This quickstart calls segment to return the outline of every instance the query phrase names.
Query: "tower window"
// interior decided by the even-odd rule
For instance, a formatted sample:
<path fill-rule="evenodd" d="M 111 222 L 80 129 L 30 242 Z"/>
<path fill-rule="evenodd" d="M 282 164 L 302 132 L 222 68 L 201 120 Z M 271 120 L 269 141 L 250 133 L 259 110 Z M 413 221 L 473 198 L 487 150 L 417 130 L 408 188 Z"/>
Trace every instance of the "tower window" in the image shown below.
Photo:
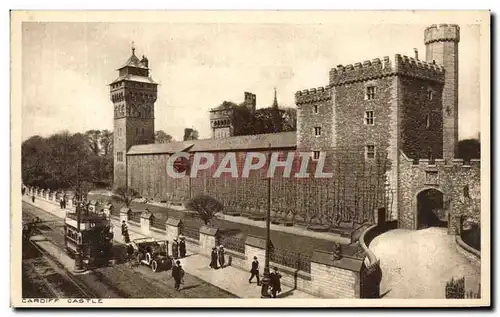
<path fill-rule="evenodd" d="M 428 90 L 427 95 L 428 100 L 433 100 L 433 92 L 432 90 Z"/>
<path fill-rule="evenodd" d="M 375 146 L 373 145 L 366 145 L 366 158 L 371 159 L 375 158 Z"/>
<path fill-rule="evenodd" d="M 365 111 L 365 124 L 368 125 L 374 125 L 374 111 Z"/>
<path fill-rule="evenodd" d="M 425 118 L 425 124 L 427 129 L 431 128 L 430 127 L 430 115 L 426 115 Z"/>
<path fill-rule="evenodd" d="M 367 100 L 371 100 L 375 99 L 376 91 L 376 87 L 374 86 L 369 86 L 365 88 L 367 89 L 366 90 L 365 99 Z"/>
<path fill-rule="evenodd" d="M 117 161 L 122 162 L 123 160 L 123 152 L 117 152 Z"/>
<path fill-rule="evenodd" d="M 319 109 L 318 105 L 314 105 L 314 113 L 317 114 Z"/>
<path fill-rule="evenodd" d="M 320 157 L 320 151 L 313 151 L 313 158 L 314 160 L 318 160 Z"/>
<path fill-rule="evenodd" d="M 315 136 L 321 136 L 321 127 L 316 127 L 314 128 Z"/>

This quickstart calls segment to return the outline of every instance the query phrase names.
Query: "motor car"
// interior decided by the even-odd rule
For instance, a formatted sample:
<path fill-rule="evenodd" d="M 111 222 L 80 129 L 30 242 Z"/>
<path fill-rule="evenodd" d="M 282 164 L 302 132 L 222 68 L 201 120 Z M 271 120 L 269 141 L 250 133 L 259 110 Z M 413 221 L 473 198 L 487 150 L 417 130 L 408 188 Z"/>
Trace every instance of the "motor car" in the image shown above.
<path fill-rule="evenodd" d="M 149 266 L 153 272 L 156 272 L 166 270 L 170 270 L 173 264 L 173 260 L 168 254 L 168 241 L 158 241 L 153 238 L 140 238 L 134 239 L 131 243 L 137 255 L 137 263 L 142 264 Z"/>

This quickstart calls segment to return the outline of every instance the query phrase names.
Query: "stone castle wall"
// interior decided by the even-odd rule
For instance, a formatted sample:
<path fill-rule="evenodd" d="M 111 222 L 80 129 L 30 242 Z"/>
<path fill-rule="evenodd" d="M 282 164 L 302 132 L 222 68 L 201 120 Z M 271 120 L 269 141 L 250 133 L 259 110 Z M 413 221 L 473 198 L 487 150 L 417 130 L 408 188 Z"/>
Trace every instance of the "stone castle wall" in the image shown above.
<path fill-rule="evenodd" d="M 480 203 L 480 196 L 479 192 L 480 182 L 480 160 L 472 160 L 468 163 L 458 158 L 448 163 L 443 159 L 436 159 L 434 163 L 430 162 L 426 159 L 421 159 L 417 161 L 410 160 L 402 151 L 400 155 L 399 176 L 399 199 L 400 203 L 399 210 L 399 227 L 409 229 L 416 229 L 418 224 L 417 201 L 417 195 L 424 190 L 431 188 L 437 189 L 443 193 L 444 200 L 450 214 L 450 233 L 455 233 L 457 221 L 462 214 L 467 214 L 472 211 L 464 204 L 464 187 L 469 186 L 471 195 L 476 201 Z M 480 215 L 469 215 L 477 218 Z"/>

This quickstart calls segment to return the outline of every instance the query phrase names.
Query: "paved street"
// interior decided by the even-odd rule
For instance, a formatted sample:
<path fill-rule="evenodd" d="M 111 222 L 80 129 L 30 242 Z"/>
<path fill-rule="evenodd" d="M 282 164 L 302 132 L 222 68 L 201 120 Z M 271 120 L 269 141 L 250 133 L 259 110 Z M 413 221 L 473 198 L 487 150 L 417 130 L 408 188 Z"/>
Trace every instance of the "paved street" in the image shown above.
<path fill-rule="evenodd" d="M 458 278 L 465 277 L 466 290 L 477 291 L 480 280 L 480 267 L 470 261 L 457 251 L 453 235 L 447 235 L 446 228 L 431 227 L 426 229 L 413 231 L 401 229 L 392 230 L 375 238 L 370 245 L 370 249 L 379 257 L 383 274 L 381 286 L 381 294 L 385 294 L 384 298 L 445 298 L 445 284 L 453 277 Z"/>
<path fill-rule="evenodd" d="M 100 268 L 84 274 L 73 276 L 79 281 L 84 284 L 97 296 L 101 298 L 110 298 L 114 297 L 127 298 L 169 298 L 173 297 L 196 298 L 229 298 L 236 297 L 221 289 L 203 281 L 187 273 L 184 279 L 185 283 L 181 292 L 175 291 L 172 277 L 170 271 L 154 273 L 149 269 L 143 266 L 131 268 L 124 264 L 118 264 L 110 267 Z M 37 216 L 44 222 L 41 226 L 43 232 L 51 241 L 55 245 L 60 248 L 64 247 L 63 219 L 41 210 L 26 203 L 23 203 L 23 214 L 26 219 Z M 121 246 L 117 245 L 115 249 L 116 254 L 120 253 Z M 63 254 L 61 257 L 67 258 Z"/>

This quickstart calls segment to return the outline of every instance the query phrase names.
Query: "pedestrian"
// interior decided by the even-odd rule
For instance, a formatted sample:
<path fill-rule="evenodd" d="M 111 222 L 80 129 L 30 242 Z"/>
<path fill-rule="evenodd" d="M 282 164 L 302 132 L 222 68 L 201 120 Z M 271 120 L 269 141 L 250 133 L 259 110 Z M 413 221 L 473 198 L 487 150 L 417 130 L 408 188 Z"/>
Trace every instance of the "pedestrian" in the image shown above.
<path fill-rule="evenodd" d="M 125 220 L 123 220 L 121 226 L 121 233 L 123 236 L 126 230 L 127 232 L 127 226 Z"/>
<path fill-rule="evenodd" d="M 132 265 L 133 256 L 135 252 L 135 251 L 131 243 L 127 243 L 127 262 L 128 262 L 131 267 Z"/>
<path fill-rule="evenodd" d="M 32 203 L 35 203 L 35 194 L 32 194 Z"/>
<path fill-rule="evenodd" d="M 276 298 L 276 294 L 281 292 L 281 284 L 280 280 L 282 276 L 281 275 L 278 271 L 278 268 L 274 266 L 273 271 L 270 275 L 271 293 L 273 298 Z"/>
<path fill-rule="evenodd" d="M 260 285 L 259 268 L 259 263 L 256 256 L 254 256 L 254 259 L 251 265 L 251 269 L 250 271 L 251 275 L 249 279 L 249 282 L 251 285 L 254 275 L 257 279 L 257 285 Z"/>
<path fill-rule="evenodd" d="M 179 249 L 180 258 L 184 258 L 186 255 L 186 243 L 185 238 L 184 236 L 180 236 Z"/>
<path fill-rule="evenodd" d="M 218 255 L 216 247 L 213 247 L 212 250 L 211 254 L 211 258 L 210 267 L 213 269 L 218 269 L 217 259 Z"/>
<path fill-rule="evenodd" d="M 60 204 L 60 209 L 64 209 L 63 201 L 62 198 L 59 200 Z"/>
<path fill-rule="evenodd" d="M 174 238 L 174 240 L 172 244 L 172 256 L 175 260 L 176 259 L 179 257 L 179 246 L 178 239 L 176 238 Z"/>
<path fill-rule="evenodd" d="M 179 260 L 178 259 L 175 263 L 177 264 L 172 268 L 172 277 L 174 278 L 175 284 L 175 289 L 178 291 L 180 291 L 180 285 L 184 283 L 183 279 L 184 275 L 184 271 Z"/>
<path fill-rule="evenodd" d="M 222 244 L 221 246 L 220 244 L 218 252 L 218 257 L 219 263 L 221 268 L 223 268 L 225 264 L 225 251 Z"/>
<path fill-rule="evenodd" d="M 65 192 L 62 199 L 62 203 L 63 209 L 66 209 L 66 200 L 67 196 Z"/>

